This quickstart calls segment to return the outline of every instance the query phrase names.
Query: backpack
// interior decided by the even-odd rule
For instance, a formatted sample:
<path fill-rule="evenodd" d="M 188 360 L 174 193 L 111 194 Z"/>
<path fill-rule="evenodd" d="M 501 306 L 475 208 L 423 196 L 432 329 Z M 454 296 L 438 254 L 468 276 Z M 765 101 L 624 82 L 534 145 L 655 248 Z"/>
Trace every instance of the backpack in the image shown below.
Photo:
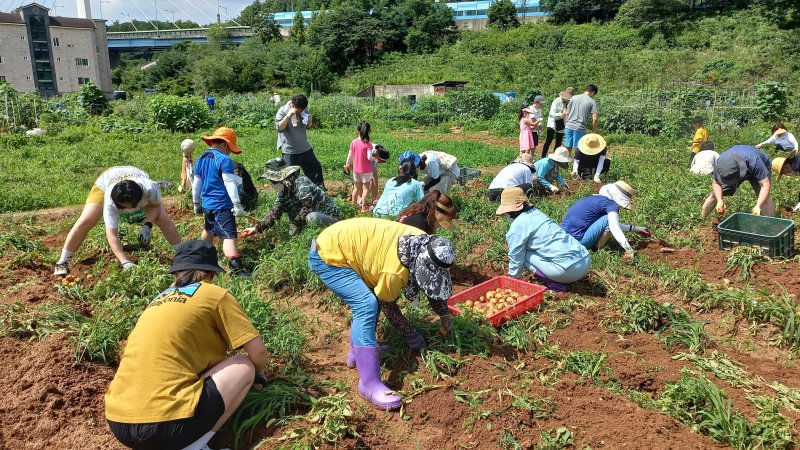
<path fill-rule="evenodd" d="M 242 206 L 245 210 L 250 211 L 256 208 L 258 201 L 258 192 L 254 184 L 250 175 L 245 168 L 244 165 L 238 162 L 234 162 L 234 174 L 242 178 L 242 182 L 239 188 L 239 194 Z"/>

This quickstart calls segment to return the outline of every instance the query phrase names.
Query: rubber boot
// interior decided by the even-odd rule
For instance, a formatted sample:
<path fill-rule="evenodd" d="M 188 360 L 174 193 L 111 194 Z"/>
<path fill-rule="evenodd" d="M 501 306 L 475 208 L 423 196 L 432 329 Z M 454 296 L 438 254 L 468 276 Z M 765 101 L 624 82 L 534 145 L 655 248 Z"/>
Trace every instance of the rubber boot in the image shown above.
<path fill-rule="evenodd" d="M 350 339 L 350 344 L 348 354 L 347 352 L 346 363 L 347 367 L 351 368 L 355 368 L 356 366 L 356 362 L 355 355 L 353 349 L 353 345 L 352 336 Z"/>
<path fill-rule="evenodd" d="M 358 390 L 360 395 L 375 405 L 387 410 L 399 408 L 402 403 L 402 399 L 398 396 L 386 393 L 391 390 L 382 382 L 380 375 L 380 360 L 378 346 L 368 347 L 352 345 L 352 347 L 357 369 L 359 376 Z"/>
<path fill-rule="evenodd" d="M 229 262 L 230 272 L 231 275 L 243 278 L 251 278 L 252 274 L 245 270 L 240 256 L 229 258 Z"/>
<path fill-rule="evenodd" d="M 540 281 L 546 287 L 548 291 L 553 292 L 566 292 L 567 288 L 566 284 L 556 282 L 550 279 L 537 269 L 534 273 L 534 277 Z"/>

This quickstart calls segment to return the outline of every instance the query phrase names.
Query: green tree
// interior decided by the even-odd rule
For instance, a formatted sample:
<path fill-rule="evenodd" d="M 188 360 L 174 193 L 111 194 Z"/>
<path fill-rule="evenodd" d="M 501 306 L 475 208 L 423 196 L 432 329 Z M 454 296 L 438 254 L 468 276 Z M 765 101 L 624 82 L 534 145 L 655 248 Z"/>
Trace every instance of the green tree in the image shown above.
<path fill-rule="evenodd" d="M 657 1 L 647 0 L 628 0 L 621 6 L 617 15 L 615 21 L 621 25 L 635 28 L 639 28 L 646 25 L 655 25 L 661 27 L 674 23 L 680 20 L 689 7 L 684 0 L 661 0 Z"/>
<path fill-rule="evenodd" d="M 331 62 L 331 69 L 337 73 L 343 73 L 351 66 L 362 66 L 377 59 L 381 52 L 376 47 L 379 28 L 379 22 L 358 5 L 348 2 L 317 15 L 309 26 L 309 43 L 314 47 L 321 49 Z"/>
<path fill-rule="evenodd" d="M 443 3 L 438 3 L 422 0 L 406 0 L 402 5 L 408 30 L 404 40 L 407 50 L 414 53 L 429 53 L 448 43 L 454 43 L 458 36 L 458 31 L 453 16 L 452 10 Z"/>
<path fill-rule="evenodd" d="M 239 22 L 243 25 L 252 27 L 255 34 L 259 38 L 262 43 L 265 43 L 281 39 L 280 28 L 275 20 L 272 11 L 267 3 L 262 3 L 258 0 L 244 8 L 239 17 Z"/>
<path fill-rule="evenodd" d="M 301 11 L 297 11 L 294 17 L 291 30 L 290 29 L 289 35 L 290 39 L 298 45 L 300 46 L 304 45 L 305 41 L 305 29 L 304 18 Z"/>
<path fill-rule="evenodd" d="M 292 61 L 292 68 L 289 72 L 287 81 L 291 86 L 299 88 L 304 92 L 310 93 L 315 91 L 324 92 L 331 92 L 335 79 L 329 67 L 331 63 L 326 56 L 318 50 L 304 47 L 301 52 L 301 56 Z"/>
<path fill-rule="evenodd" d="M 209 25 L 206 31 L 206 35 L 208 43 L 218 48 L 223 48 L 227 47 L 230 43 L 228 33 L 226 29 L 220 24 L 215 24 Z"/>
<path fill-rule="evenodd" d="M 498 0 L 490 5 L 487 12 L 488 18 L 488 26 L 491 28 L 501 30 L 507 30 L 519 26 L 519 22 L 517 18 L 517 10 L 515 5 L 509 0 Z"/>
<path fill-rule="evenodd" d="M 758 4 L 762 7 L 764 16 L 768 18 L 771 22 L 775 23 L 780 27 L 786 29 L 796 28 L 800 27 L 800 4 L 795 0 L 760 0 Z"/>
<path fill-rule="evenodd" d="M 625 0 L 542 0 L 541 5 L 542 9 L 551 13 L 550 20 L 559 23 L 566 23 L 570 22 L 581 23 L 586 23 L 590 22 L 594 19 L 606 21 L 614 18 L 618 10 Z"/>
<path fill-rule="evenodd" d="M 193 78 L 196 91 L 203 94 L 212 93 L 225 93 L 230 91 L 233 83 L 230 81 L 234 79 L 234 70 L 230 59 L 222 57 L 222 52 L 216 52 L 199 61 L 195 66 Z"/>

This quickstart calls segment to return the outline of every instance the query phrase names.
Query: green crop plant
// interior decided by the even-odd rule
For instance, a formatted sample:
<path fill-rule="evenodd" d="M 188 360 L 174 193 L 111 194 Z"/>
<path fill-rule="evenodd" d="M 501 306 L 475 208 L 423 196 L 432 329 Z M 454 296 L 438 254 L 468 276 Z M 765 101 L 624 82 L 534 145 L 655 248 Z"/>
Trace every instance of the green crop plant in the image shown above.
<path fill-rule="evenodd" d="M 441 385 L 433 385 L 429 384 L 421 377 L 417 377 L 409 381 L 409 388 L 406 390 L 398 391 L 395 393 L 403 399 L 403 405 L 411 403 L 415 397 L 425 392 L 436 389 L 441 388 Z"/>
<path fill-rule="evenodd" d="M 606 362 L 608 356 L 604 353 L 597 353 L 589 351 L 577 350 L 565 355 L 563 367 L 564 369 L 585 378 L 589 378 L 594 380 L 599 379 L 602 374 L 612 371 Z"/>
<path fill-rule="evenodd" d="M 523 447 L 511 431 L 505 430 L 501 436 L 498 442 L 499 446 L 504 450 L 523 450 Z"/>
<path fill-rule="evenodd" d="M 344 391 L 338 393 L 311 399 L 311 409 L 305 417 L 306 421 L 312 424 L 312 428 L 307 430 L 313 445 L 330 444 L 338 444 L 345 436 L 361 437 L 349 423 L 353 415 L 351 404 L 352 400 L 347 397 L 348 392 Z"/>
<path fill-rule="evenodd" d="M 705 330 L 707 322 L 698 320 L 688 313 L 682 310 L 675 310 L 670 307 L 666 308 L 668 324 L 659 334 L 659 337 L 666 346 L 668 351 L 672 351 L 675 346 L 681 346 L 689 350 L 690 352 L 701 353 L 711 344 L 711 340 Z"/>
<path fill-rule="evenodd" d="M 501 401 L 504 396 L 509 396 L 512 400 L 510 406 L 521 409 L 529 414 L 531 418 L 542 419 L 549 417 L 556 411 L 556 403 L 549 397 L 530 396 L 513 392 L 510 388 L 498 390 L 498 395 Z"/>
<path fill-rule="evenodd" d="M 560 427 L 554 430 L 542 430 L 539 435 L 539 440 L 536 446 L 536 450 L 561 450 L 567 447 L 574 445 L 572 433 L 567 427 Z"/>
<path fill-rule="evenodd" d="M 457 373 L 459 368 L 471 359 L 458 359 L 444 353 L 434 350 L 427 349 L 422 352 L 422 358 L 424 365 L 432 375 L 436 379 L 442 380 Z"/>
<path fill-rule="evenodd" d="M 231 418 L 230 424 L 234 437 L 233 446 L 235 450 L 240 448 L 243 437 L 249 431 L 251 436 L 255 427 L 266 421 L 267 425 L 283 425 L 292 419 L 291 415 L 296 409 L 311 405 L 313 398 L 302 390 L 300 386 L 285 380 L 279 379 L 269 381 L 262 389 L 249 391 L 242 403 Z"/>
<path fill-rule="evenodd" d="M 73 334 L 77 332 L 86 319 L 83 315 L 64 303 L 47 303 L 40 305 L 34 310 L 30 310 L 20 303 L 12 303 L 0 307 L 0 337 L 8 336 L 18 338 L 44 339 L 53 334 Z"/>
<path fill-rule="evenodd" d="M 633 333 L 645 333 L 659 331 L 664 325 L 668 323 L 669 313 L 668 307 L 659 303 L 650 297 L 644 296 L 636 296 L 634 297 L 620 297 L 614 300 L 615 306 L 619 309 L 621 318 L 607 325 L 609 330 L 626 334 Z"/>
<path fill-rule="evenodd" d="M 727 382 L 732 386 L 736 388 L 743 388 L 747 390 L 755 389 L 760 384 L 751 378 L 749 373 L 738 364 L 725 355 L 715 350 L 708 359 L 697 354 L 691 353 L 680 353 L 674 356 L 673 359 L 690 361 L 695 364 L 698 368 L 713 374 L 718 378 Z"/>
<path fill-rule="evenodd" d="M 552 334 L 553 331 L 543 325 L 537 314 L 529 312 L 509 322 L 503 326 L 500 332 L 500 336 L 501 340 L 505 345 L 509 345 L 519 351 L 527 351 L 534 350 L 547 342 L 548 337 Z"/>
<path fill-rule="evenodd" d="M 103 362 L 107 365 L 117 361 L 120 344 L 127 337 L 134 326 L 139 316 L 144 310 L 148 301 L 143 298 L 132 299 L 119 296 L 108 298 L 105 303 L 96 306 L 90 319 L 82 323 L 76 336 L 70 338 L 75 349 L 75 362 L 86 360 Z"/>
<path fill-rule="evenodd" d="M 751 270 L 756 264 L 768 261 L 770 259 L 765 256 L 763 250 L 759 247 L 743 246 L 739 246 L 732 249 L 729 253 L 727 259 L 727 267 L 726 274 L 735 271 L 738 267 L 739 273 L 739 278 L 743 280 L 749 280 L 751 276 Z"/>

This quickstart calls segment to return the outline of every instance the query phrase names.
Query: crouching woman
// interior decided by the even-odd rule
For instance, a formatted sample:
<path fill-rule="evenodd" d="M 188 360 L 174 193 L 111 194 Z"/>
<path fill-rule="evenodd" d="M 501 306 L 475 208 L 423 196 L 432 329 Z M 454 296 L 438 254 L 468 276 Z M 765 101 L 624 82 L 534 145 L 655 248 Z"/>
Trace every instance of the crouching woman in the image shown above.
<path fill-rule="evenodd" d="M 392 409 L 400 407 L 402 402 L 399 396 L 388 394 L 389 388 L 381 381 L 379 351 L 376 335 L 376 323 L 380 310 L 384 311 L 392 324 L 405 338 L 411 348 L 419 349 L 425 346 L 425 340 L 402 315 L 396 304 L 403 288 L 411 298 L 421 291 L 425 293 L 433 309 L 440 316 L 443 333 L 449 332 L 452 321 L 446 304 L 452 293 L 452 284 L 449 269 L 454 262 L 455 254 L 451 243 L 443 237 L 425 234 L 422 230 L 396 222 L 373 218 L 356 218 L 338 222 L 323 230 L 312 244 L 309 253 L 309 266 L 333 292 L 352 309 L 352 321 L 350 333 L 350 349 L 347 360 L 349 366 L 355 365 L 359 376 L 358 391 L 360 395 L 381 408 Z"/>
<path fill-rule="evenodd" d="M 501 203 L 496 212 L 497 215 L 506 214 L 513 220 L 506 236 L 509 260 L 509 277 L 520 278 L 526 267 L 549 290 L 555 292 L 566 292 L 566 284 L 572 283 L 585 277 L 591 267 L 591 260 L 587 249 L 565 232 L 551 219 L 532 205 L 521 188 L 513 188 L 502 191 Z"/>
<path fill-rule="evenodd" d="M 175 285 L 164 291 L 149 304 L 138 320 L 128 339 L 118 370 L 105 395 L 106 417 L 111 431 L 123 445 L 138 449 L 206 449 L 208 442 L 238 407 L 256 379 L 263 380 L 262 372 L 267 362 L 266 350 L 261 337 L 237 301 L 228 290 L 211 283 L 215 275 L 224 270 L 218 265 L 216 248 L 206 241 L 194 240 L 177 245 L 175 258 L 169 272 L 176 276 Z M 228 357 L 229 352 L 243 347 L 246 353 Z"/>

